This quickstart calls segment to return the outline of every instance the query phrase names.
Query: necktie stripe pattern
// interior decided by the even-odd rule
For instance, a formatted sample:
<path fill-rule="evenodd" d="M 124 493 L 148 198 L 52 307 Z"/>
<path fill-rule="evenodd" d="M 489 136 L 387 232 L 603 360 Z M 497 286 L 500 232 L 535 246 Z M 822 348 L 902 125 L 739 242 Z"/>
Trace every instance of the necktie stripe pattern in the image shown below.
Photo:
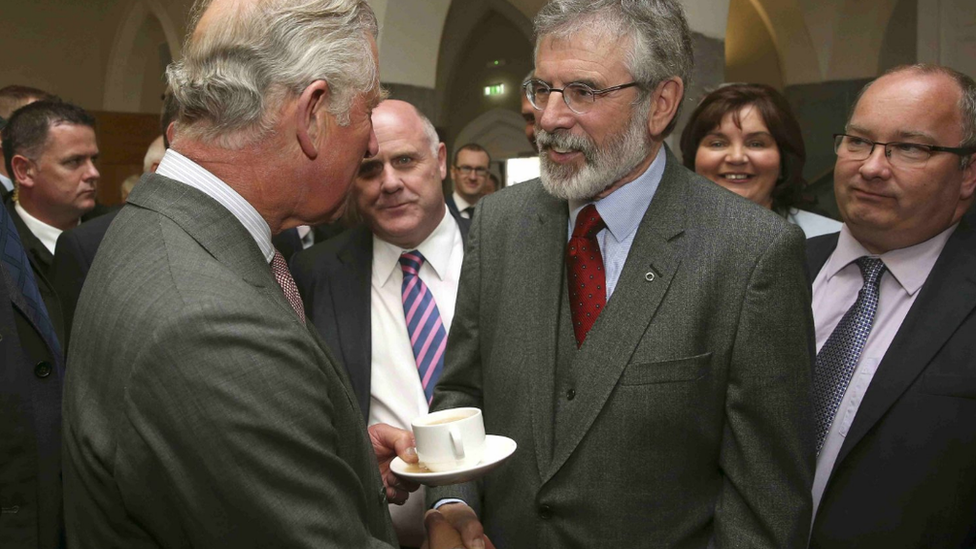
<path fill-rule="evenodd" d="M 880 280 L 886 268 L 881 259 L 864 256 L 856 261 L 863 277 L 864 283 L 854 304 L 850 307 L 822 347 L 816 358 L 813 389 L 814 393 L 815 415 L 817 426 L 817 450 L 819 454 L 861 354 L 864 345 L 871 331 L 880 293 Z"/>
<path fill-rule="evenodd" d="M 63 374 L 63 355 L 54 328 L 44 304 L 31 267 L 15 226 L 7 209 L 0 205 L 0 262 L 18 287 L 29 309 L 23 312 L 34 325 L 47 344 L 56 363 L 59 374 Z"/>
<path fill-rule="evenodd" d="M 281 253 L 276 248 L 271 263 L 272 272 L 278 284 L 281 288 L 287 300 L 298 316 L 303 325 L 307 322 L 304 311 L 304 307 L 296 284 Z"/>
<path fill-rule="evenodd" d="M 433 391 L 443 369 L 443 358 L 446 347 L 446 334 L 440 314 L 433 296 L 418 274 L 425 259 L 418 250 L 402 253 L 399 262 L 403 272 L 402 301 L 407 329 L 422 385 L 429 405 L 432 399 Z"/>
<path fill-rule="evenodd" d="M 606 305 L 606 289 L 604 265 L 596 234 L 606 226 L 594 205 L 588 205 L 579 212 L 572 236 L 567 246 L 566 260 L 570 302 L 574 331 L 578 346 L 581 347 L 589 331 Z"/>

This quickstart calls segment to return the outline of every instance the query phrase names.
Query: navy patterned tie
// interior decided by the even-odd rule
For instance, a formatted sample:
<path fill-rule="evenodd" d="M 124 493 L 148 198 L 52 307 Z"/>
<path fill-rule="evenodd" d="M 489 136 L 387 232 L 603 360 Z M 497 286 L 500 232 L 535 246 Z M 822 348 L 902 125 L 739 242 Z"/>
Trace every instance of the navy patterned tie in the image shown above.
<path fill-rule="evenodd" d="M 434 388 L 441 374 L 447 337 L 440 313 L 432 294 L 419 276 L 419 271 L 425 259 L 419 251 L 415 250 L 401 254 L 399 261 L 403 272 L 402 293 L 402 300 L 407 329 L 422 385 L 429 405 L 432 399 Z"/>
<path fill-rule="evenodd" d="M 813 388 L 816 419 L 817 423 L 817 452 L 821 449 L 839 406 L 848 386 L 864 345 L 871 331 L 879 297 L 880 281 L 886 267 L 880 259 L 865 256 L 855 260 L 865 281 L 855 302 L 845 314 L 822 347 L 816 358 Z"/>
<path fill-rule="evenodd" d="M 51 321 L 42 299 L 31 267 L 21 242 L 19 235 L 7 209 L 0 204 L 0 263 L 18 287 L 28 308 L 24 313 L 45 340 L 58 366 L 58 373 L 63 375 L 63 355 Z"/>

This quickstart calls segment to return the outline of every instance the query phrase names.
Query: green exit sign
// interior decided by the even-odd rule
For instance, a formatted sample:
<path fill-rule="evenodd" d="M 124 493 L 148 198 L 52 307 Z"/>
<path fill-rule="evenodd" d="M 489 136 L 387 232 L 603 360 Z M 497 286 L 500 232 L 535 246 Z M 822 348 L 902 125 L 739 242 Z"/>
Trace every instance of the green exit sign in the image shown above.
<path fill-rule="evenodd" d="M 497 96 L 505 94 L 505 87 L 504 83 L 499 83 L 497 84 L 489 85 L 484 87 L 484 96 Z"/>

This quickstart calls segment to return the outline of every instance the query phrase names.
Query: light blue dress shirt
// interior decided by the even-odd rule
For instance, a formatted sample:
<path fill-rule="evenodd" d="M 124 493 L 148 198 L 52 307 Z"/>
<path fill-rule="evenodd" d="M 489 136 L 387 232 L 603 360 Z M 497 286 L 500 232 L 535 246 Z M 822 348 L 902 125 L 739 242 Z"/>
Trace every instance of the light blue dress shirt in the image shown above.
<path fill-rule="evenodd" d="M 662 145 L 650 166 L 637 178 L 619 188 L 603 199 L 585 202 L 569 201 L 569 222 L 567 242 L 572 235 L 579 212 L 588 204 L 594 204 L 607 227 L 596 234 L 604 264 L 606 279 L 607 302 L 609 302 L 627 258 L 639 225 L 657 190 L 662 178 L 666 162 L 666 156 Z"/>

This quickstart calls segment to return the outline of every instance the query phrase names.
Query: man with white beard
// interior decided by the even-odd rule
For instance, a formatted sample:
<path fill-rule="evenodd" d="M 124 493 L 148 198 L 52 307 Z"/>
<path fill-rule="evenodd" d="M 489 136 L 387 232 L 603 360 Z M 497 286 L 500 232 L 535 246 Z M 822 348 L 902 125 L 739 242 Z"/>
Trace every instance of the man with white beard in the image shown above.
<path fill-rule="evenodd" d="M 510 548 L 601 547 L 803 547 L 809 530 L 814 453 L 809 397 L 813 340 L 809 288 L 803 271 L 803 233 L 776 216 L 684 169 L 662 142 L 673 127 L 692 64 L 688 26 L 676 0 L 553 0 L 538 14 L 535 73 L 526 94 L 536 111 L 536 131 L 542 163 L 542 178 L 485 197 L 470 230 L 444 371 L 434 395 L 432 410 L 472 405 L 483 409 L 486 432 L 514 438 L 519 448 L 506 465 L 477 483 L 429 490 L 428 497 L 460 530 L 482 528 L 496 546 Z"/>

